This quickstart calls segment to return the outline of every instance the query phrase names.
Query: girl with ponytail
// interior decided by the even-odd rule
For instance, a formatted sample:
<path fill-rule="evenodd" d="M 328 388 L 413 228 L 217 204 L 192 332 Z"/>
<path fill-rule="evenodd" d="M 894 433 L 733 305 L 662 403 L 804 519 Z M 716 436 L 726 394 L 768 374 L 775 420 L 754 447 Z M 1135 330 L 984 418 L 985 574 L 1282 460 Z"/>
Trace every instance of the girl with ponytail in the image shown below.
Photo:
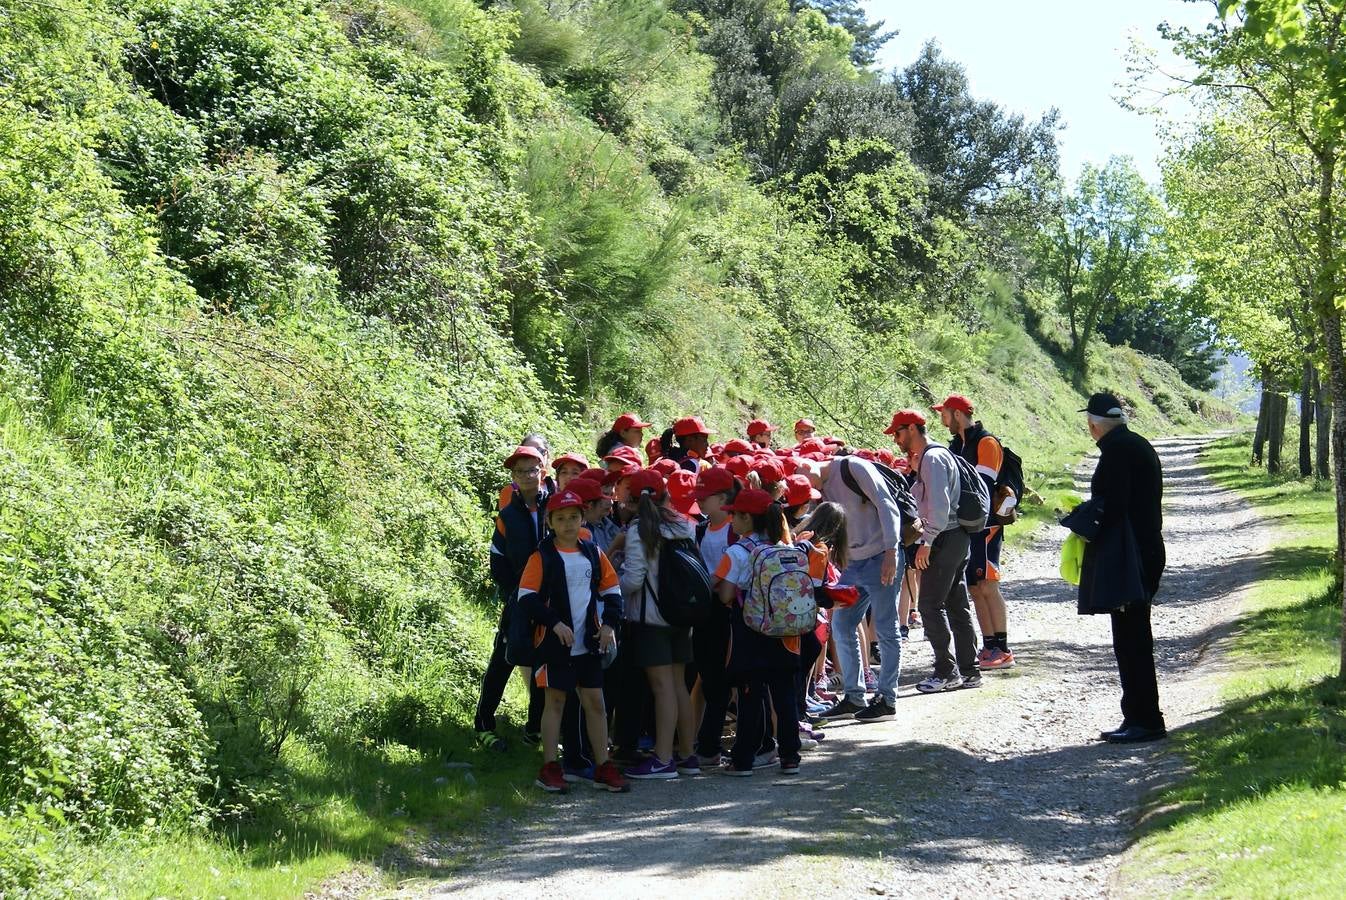
<path fill-rule="evenodd" d="M 671 626 L 660 614 L 658 604 L 659 567 L 661 552 L 667 540 L 695 540 L 693 523 L 671 506 L 663 475 L 652 469 L 644 469 L 629 477 L 627 486 L 637 505 L 637 518 L 627 529 L 625 556 L 621 578 L 627 624 L 624 651 L 632 664 L 644 669 L 654 698 L 655 726 L 654 755 L 625 773 L 628 777 L 640 780 L 668 779 L 700 774 L 700 764 L 693 751 L 695 727 L 685 668 L 692 658 L 689 628 Z M 675 736 L 679 753 L 674 753 Z"/>

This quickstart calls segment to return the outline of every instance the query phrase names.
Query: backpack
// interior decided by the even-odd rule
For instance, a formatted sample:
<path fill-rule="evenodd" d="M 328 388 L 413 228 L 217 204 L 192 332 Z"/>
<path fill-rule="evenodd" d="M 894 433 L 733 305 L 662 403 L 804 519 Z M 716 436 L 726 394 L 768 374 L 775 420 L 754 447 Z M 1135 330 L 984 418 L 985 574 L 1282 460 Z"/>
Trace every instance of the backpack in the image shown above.
<path fill-rule="evenodd" d="M 715 601 L 711 587 L 711 578 L 695 542 L 687 538 L 665 538 L 660 544 L 658 586 L 654 599 L 660 615 L 669 625 L 677 627 L 693 627 L 706 624 L 710 618 Z"/>
<path fill-rule="evenodd" d="M 910 545 L 920 538 L 923 528 L 916 502 L 910 492 L 905 478 L 895 470 L 881 462 L 869 461 L 882 478 L 900 511 L 901 527 L 900 539 L 904 546 Z M 850 460 L 842 458 L 840 471 L 842 479 L 849 489 L 860 496 L 863 502 L 870 502 L 868 497 L 860 488 L 850 468 Z"/>
<path fill-rule="evenodd" d="M 994 486 L 993 497 L 1001 500 L 1011 494 L 1015 497 L 1016 504 L 1004 516 L 994 511 L 999 502 L 993 506 L 990 523 L 1003 526 L 1017 522 L 1025 488 L 1022 459 L 1002 442 L 1002 463 Z"/>
<path fill-rule="evenodd" d="M 956 515 L 959 526 L 965 531 L 974 535 L 986 530 L 990 511 L 990 493 L 986 484 L 970 463 L 961 456 L 940 445 L 933 444 L 927 449 L 939 449 L 949 454 L 954 461 L 959 481 L 959 486 Z"/>
<path fill-rule="evenodd" d="M 750 583 L 743 597 L 743 618 L 746 625 L 753 630 L 770 637 L 798 636 L 813 630 L 817 624 L 817 602 L 806 549 L 797 545 L 759 544 L 752 549 L 750 559 Z"/>

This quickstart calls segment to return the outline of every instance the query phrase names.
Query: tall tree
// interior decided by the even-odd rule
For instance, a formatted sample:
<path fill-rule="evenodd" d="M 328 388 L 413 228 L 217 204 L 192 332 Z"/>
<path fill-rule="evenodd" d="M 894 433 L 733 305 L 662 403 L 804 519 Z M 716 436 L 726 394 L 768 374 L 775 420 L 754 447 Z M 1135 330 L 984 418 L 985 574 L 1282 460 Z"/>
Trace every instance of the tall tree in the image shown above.
<path fill-rule="evenodd" d="M 896 29 L 884 31 L 885 20 L 870 21 L 859 0 L 791 0 L 793 9 L 797 10 L 810 7 L 822 12 L 830 24 L 844 28 L 852 36 L 853 44 L 849 58 L 858 66 L 867 67 L 874 64 L 879 49 L 899 33 Z"/>
<path fill-rule="evenodd" d="M 1141 304 L 1156 295 L 1161 272 L 1160 235 L 1163 219 L 1162 206 L 1128 158 L 1114 158 L 1104 167 L 1084 166 L 1074 191 L 1063 198 L 1059 214 L 1043 226 L 1036 248 L 1038 274 L 1055 289 L 1070 328 L 1072 362 L 1081 385 L 1087 378 L 1087 349 L 1104 313 Z"/>

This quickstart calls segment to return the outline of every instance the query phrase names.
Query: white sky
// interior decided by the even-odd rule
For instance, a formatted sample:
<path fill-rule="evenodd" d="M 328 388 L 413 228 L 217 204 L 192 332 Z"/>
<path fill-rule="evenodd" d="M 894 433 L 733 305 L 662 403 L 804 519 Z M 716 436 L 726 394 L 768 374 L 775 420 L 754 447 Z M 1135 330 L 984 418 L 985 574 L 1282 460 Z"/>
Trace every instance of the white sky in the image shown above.
<path fill-rule="evenodd" d="M 1133 35 L 1159 51 L 1163 68 L 1176 71 L 1181 68 L 1164 47 L 1156 29 L 1161 20 L 1199 28 L 1214 17 L 1210 0 L 1192 3 L 1179 0 L 938 0 L 864 0 L 863 4 L 871 20 L 880 19 L 901 32 L 881 50 L 877 66 L 884 71 L 904 67 L 915 59 L 926 40 L 937 39 L 945 55 L 965 66 L 973 95 L 1035 119 L 1054 105 L 1067 127 L 1058 134 L 1063 175 L 1073 180 L 1084 161 L 1102 165 L 1110 155 L 1131 155 L 1147 180 L 1158 181 L 1156 160 L 1162 149 L 1152 117 L 1125 110 L 1115 100 L 1128 80 L 1126 53 Z M 1187 108 L 1180 98 L 1165 100 L 1161 108 L 1170 116 L 1183 117 Z"/>

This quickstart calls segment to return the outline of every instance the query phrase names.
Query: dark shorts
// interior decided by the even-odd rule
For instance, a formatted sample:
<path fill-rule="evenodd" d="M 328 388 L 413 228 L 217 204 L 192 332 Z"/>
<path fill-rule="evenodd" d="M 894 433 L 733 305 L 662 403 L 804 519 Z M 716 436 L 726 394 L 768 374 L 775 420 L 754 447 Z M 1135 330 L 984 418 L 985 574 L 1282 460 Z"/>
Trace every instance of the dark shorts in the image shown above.
<path fill-rule="evenodd" d="M 628 622 L 625 642 L 621 651 L 633 665 L 641 668 L 690 663 L 693 658 L 689 629 L 685 627 L 668 627 Z"/>
<path fill-rule="evenodd" d="M 570 656 L 554 659 L 534 669 L 534 677 L 537 687 L 568 691 L 578 688 L 601 688 L 603 684 L 603 672 L 600 656 L 588 653 L 578 656 Z"/>
<path fill-rule="evenodd" d="M 966 573 L 967 584 L 971 586 L 982 581 L 1000 582 L 1000 553 L 1003 540 L 1003 528 L 999 526 L 992 526 L 978 535 L 972 536 L 970 541 L 969 558 Z"/>

